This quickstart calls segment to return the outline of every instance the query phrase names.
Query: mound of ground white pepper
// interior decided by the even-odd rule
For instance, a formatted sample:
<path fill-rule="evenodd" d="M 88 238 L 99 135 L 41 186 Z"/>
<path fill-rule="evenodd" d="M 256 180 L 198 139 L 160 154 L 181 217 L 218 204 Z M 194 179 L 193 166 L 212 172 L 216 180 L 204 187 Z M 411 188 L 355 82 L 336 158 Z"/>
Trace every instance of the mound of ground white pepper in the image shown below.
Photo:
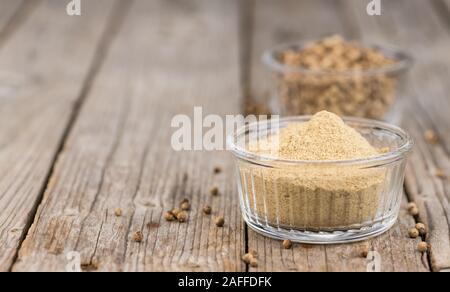
<path fill-rule="evenodd" d="M 243 163 L 240 167 L 240 177 L 249 196 L 244 199 L 254 216 L 270 225 L 285 227 L 302 230 L 347 230 L 353 225 L 359 225 L 373 220 L 376 216 L 380 202 L 380 195 L 385 179 L 385 171 L 380 169 L 362 168 L 354 166 L 342 166 L 314 164 L 305 164 L 300 167 L 288 166 L 269 168 L 264 168 Z M 248 150 L 261 155 L 276 156 L 283 159 L 310 161 L 346 160 L 373 157 L 379 155 L 378 151 L 363 137 L 355 130 L 344 123 L 340 117 L 328 112 L 324 111 L 315 115 L 308 123 L 293 123 L 282 129 L 275 137 L 268 137 L 267 139 L 249 143 Z M 270 149 L 273 138 L 279 139 L 279 146 L 275 149 Z"/>
<path fill-rule="evenodd" d="M 310 115 L 321 110 L 328 110 L 340 115 L 354 116 L 374 118 L 380 118 L 384 117 L 395 100 L 399 76 L 387 73 L 363 74 L 369 70 L 386 68 L 398 62 L 371 48 L 367 48 L 352 42 L 347 42 L 337 35 L 310 44 L 300 49 L 292 49 L 281 52 L 278 58 L 281 63 L 288 66 L 308 70 L 307 72 L 284 72 L 277 75 L 277 95 L 283 115 Z M 313 71 L 322 72 L 314 75 Z M 344 71 L 351 74 L 343 74 Z"/>

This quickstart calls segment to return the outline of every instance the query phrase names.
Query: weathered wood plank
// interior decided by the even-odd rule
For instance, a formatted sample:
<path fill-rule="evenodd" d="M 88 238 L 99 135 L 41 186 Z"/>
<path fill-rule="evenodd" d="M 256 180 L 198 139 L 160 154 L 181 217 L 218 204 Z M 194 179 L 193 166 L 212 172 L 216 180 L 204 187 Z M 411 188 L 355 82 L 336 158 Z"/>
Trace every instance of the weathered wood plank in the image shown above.
<path fill-rule="evenodd" d="M 385 234 L 379 237 L 366 242 L 348 245 L 318 246 L 296 245 L 293 250 L 283 250 L 280 242 L 265 238 L 249 230 L 249 248 L 257 251 L 261 254 L 259 267 L 250 271 L 282 271 L 286 270 L 299 271 L 367 271 L 367 260 L 360 256 L 362 245 L 369 245 L 371 250 L 377 251 L 381 257 L 382 271 L 428 271 L 428 263 L 416 250 L 417 240 L 408 239 L 407 231 L 415 224 L 414 219 L 402 210 L 399 220 L 395 227 Z M 352 16 L 345 8 L 342 1 L 319 1 L 315 0 L 307 1 L 267 1 L 254 1 L 255 9 L 252 49 L 251 87 L 253 96 L 262 97 L 268 96 L 268 89 L 262 72 L 264 68 L 260 63 L 260 56 L 264 49 L 269 48 L 279 43 L 304 40 L 317 38 L 336 33 L 352 38 L 358 37 L 358 29 L 349 20 Z"/>
<path fill-rule="evenodd" d="M 443 4 L 448 8 L 446 9 L 450 9 L 450 0 L 442 0 Z"/>
<path fill-rule="evenodd" d="M 7 25 L 11 20 L 14 15 L 18 12 L 18 10 L 23 2 L 23 0 L 2 0 L 0 4 L 1 5 L 0 14 L 0 36 L 2 31 Z"/>
<path fill-rule="evenodd" d="M 449 113 L 450 105 L 448 77 L 450 70 L 450 57 L 447 53 L 450 49 L 450 29 L 448 19 L 450 15 L 449 11 L 442 10 L 436 11 L 443 7 L 430 5 L 438 1 L 403 1 L 385 1 L 383 8 L 383 15 L 378 18 L 371 18 L 361 13 L 355 13 L 355 19 L 361 31 L 361 36 L 368 40 L 382 40 L 408 49 L 415 57 L 416 63 L 411 75 L 406 98 L 405 112 L 402 124 L 412 135 L 416 143 L 415 151 L 411 157 L 406 179 L 406 188 L 410 199 L 416 201 L 420 206 L 421 211 L 419 220 L 426 222 L 429 226 L 430 232 L 428 240 L 432 247 L 430 258 L 433 270 L 437 271 L 450 268 L 450 179 L 450 118 Z M 424 132 L 431 129 L 441 137 L 439 143 L 432 145 L 424 139 Z M 359 11 L 362 7 L 356 0 L 348 8 Z M 447 177 L 438 177 L 436 170 L 442 169 Z"/>
<path fill-rule="evenodd" d="M 19 253 L 19 259 L 14 267 L 14 271 L 60 271 L 65 269 L 67 251 L 80 251 L 83 268 L 107 271 L 237 271 L 246 270 L 240 259 L 244 249 L 244 230 L 238 207 L 238 200 L 234 183 L 234 169 L 228 155 L 223 153 L 183 152 L 175 153 L 171 147 L 171 120 L 174 115 L 182 113 L 192 115 L 194 105 L 202 105 L 205 113 L 231 114 L 239 111 L 239 61 L 238 50 L 237 1 L 205 0 L 188 1 L 143 0 L 135 1 L 127 18 L 88 97 L 61 154 L 34 223 Z M 163 218 L 164 212 L 176 206 L 185 196 L 193 203 L 188 223 L 166 222 Z M 203 215 L 201 209 L 204 204 L 211 204 L 214 214 L 223 214 L 227 220 L 224 228 L 216 228 L 212 216 Z M 221 196 L 213 197 L 207 192 L 214 184 L 220 188 Z M 132 241 L 135 231 L 142 231 L 144 240 L 140 243 Z M 213 175 L 213 168 L 217 164 L 225 170 L 223 174 Z M 121 218 L 113 215 L 116 208 L 124 210 Z"/>
<path fill-rule="evenodd" d="M 82 18 L 67 17 L 64 2 L 52 0 L 42 2 L 24 23 L 9 37 L 0 50 L 0 66 L 1 70 L 0 91 L 0 249 L 0 272 L 10 269 L 20 244 L 26 233 L 34 214 L 63 135 L 69 121 L 74 104 L 81 94 L 84 80 L 87 76 L 102 34 L 106 29 L 113 2 L 109 1 L 91 1 L 84 3 L 90 13 Z"/>
<path fill-rule="evenodd" d="M 32 0 L 28 1 L 20 0 L 15 1 L 13 0 L 4 0 L 1 7 L 0 12 L 0 47 L 7 42 L 9 37 L 14 34 L 15 30 L 19 28 L 26 20 L 29 16 L 40 3 L 41 0 Z"/>

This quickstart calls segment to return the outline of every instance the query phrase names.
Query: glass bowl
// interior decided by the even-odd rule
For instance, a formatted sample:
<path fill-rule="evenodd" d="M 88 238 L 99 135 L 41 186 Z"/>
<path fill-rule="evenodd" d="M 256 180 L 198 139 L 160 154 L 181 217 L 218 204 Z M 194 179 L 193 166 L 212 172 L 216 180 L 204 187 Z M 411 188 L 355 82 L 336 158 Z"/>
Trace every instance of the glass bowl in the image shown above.
<path fill-rule="evenodd" d="M 263 121 L 251 124 L 239 129 L 227 139 L 228 149 L 235 155 L 240 203 L 244 219 L 251 228 L 260 233 L 273 238 L 313 244 L 326 244 L 359 241 L 385 232 L 395 223 L 399 213 L 403 190 L 406 158 L 412 147 L 413 143 L 408 134 L 398 127 L 377 121 L 358 118 L 344 118 L 345 122 L 355 129 L 380 151 L 380 156 L 363 159 L 335 161 L 301 161 L 280 159 L 275 152 L 270 155 L 259 155 L 248 150 L 248 140 L 261 139 L 277 132 L 291 123 L 303 123 L 309 120 L 310 116 L 284 118 L 276 121 Z"/>
<path fill-rule="evenodd" d="M 286 65 L 280 61 L 282 53 L 290 50 L 298 51 L 312 42 L 302 42 L 304 43 L 285 44 L 265 52 L 262 58 L 263 62 L 270 71 L 271 83 L 270 107 L 273 114 L 279 114 L 284 116 L 310 115 L 323 110 L 327 110 L 342 116 L 349 116 L 379 119 L 396 120 L 394 114 L 399 113 L 398 109 L 402 107 L 402 97 L 404 93 L 407 73 L 413 62 L 412 58 L 406 53 L 392 47 L 366 44 L 362 46 L 376 49 L 385 56 L 395 60 L 395 64 L 377 69 L 314 70 Z"/>

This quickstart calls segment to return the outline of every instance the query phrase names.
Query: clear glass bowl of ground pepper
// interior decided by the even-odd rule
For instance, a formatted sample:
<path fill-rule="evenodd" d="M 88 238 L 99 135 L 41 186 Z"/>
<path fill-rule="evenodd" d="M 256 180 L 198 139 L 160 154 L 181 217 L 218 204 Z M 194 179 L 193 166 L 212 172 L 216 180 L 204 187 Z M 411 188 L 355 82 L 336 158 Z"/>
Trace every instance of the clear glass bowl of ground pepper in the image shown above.
<path fill-rule="evenodd" d="M 333 36 L 321 40 L 282 45 L 263 54 L 263 62 L 270 70 L 273 82 L 270 105 L 273 114 L 280 114 L 284 116 L 310 115 L 321 110 L 328 110 L 343 116 L 349 116 L 393 120 L 390 114 L 398 114 L 407 79 L 407 73 L 412 64 L 412 59 L 408 54 L 397 49 L 386 46 L 372 45 L 365 45 L 354 42 L 346 41 L 338 36 Z"/>
<path fill-rule="evenodd" d="M 238 185 L 241 208 L 244 219 L 252 229 L 270 237 L 298 242 L 323 244 L 359 241 L 385 232 L 395 223 L 400 209 L 403 187 L 406 158 L 412 147 L 413 143 L 409 135 L 399 128 L 382 122 L 359 118 L 341 118 L 331 113 L 323 111 L 313 116 L 290 117 L 277 120 L 262 121 L 245 126 L 228 138 L 228 147 L 236 158 Z"/>

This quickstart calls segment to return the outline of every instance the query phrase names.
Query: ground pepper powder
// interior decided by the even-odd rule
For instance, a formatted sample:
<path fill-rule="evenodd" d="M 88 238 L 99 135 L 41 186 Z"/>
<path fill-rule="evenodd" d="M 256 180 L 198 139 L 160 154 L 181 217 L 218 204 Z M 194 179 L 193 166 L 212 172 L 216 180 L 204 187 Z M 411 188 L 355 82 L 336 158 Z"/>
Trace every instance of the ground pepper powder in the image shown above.
<path fill-rule="evenodd" d="M 376 216 L 380 201 L 380 195 L 386 175 L 385 170 L 375 169 L 363 169 L 353 166 L 348 167 L 312 164 L 299 167 L 285 167 L 263 168 L 246 164 L 241 164 L 240 169 L 241 179 L 247 190 L 248 195 L 244 200 L 255 217 L 273 226 L 293 229 L 317 231 L 346 230 L 373 220 Z M 354 129 L 347 125 L 336 115 L 326 111 L 322 111 L 312 117 L 310 121 L 305 123 L 292 123 L 285 128 L 281 129 L 276 136 L 254 142 L 250 142 L 247 146 L 250 151 L 261 155 L 293 160 L 314 161 L 346 160 L 373 157 L 379 155 L 378 151 L 362 136 Z M 273 138 L 277 138 L 279 142 L 277 148 L 271 148 Z"/>

